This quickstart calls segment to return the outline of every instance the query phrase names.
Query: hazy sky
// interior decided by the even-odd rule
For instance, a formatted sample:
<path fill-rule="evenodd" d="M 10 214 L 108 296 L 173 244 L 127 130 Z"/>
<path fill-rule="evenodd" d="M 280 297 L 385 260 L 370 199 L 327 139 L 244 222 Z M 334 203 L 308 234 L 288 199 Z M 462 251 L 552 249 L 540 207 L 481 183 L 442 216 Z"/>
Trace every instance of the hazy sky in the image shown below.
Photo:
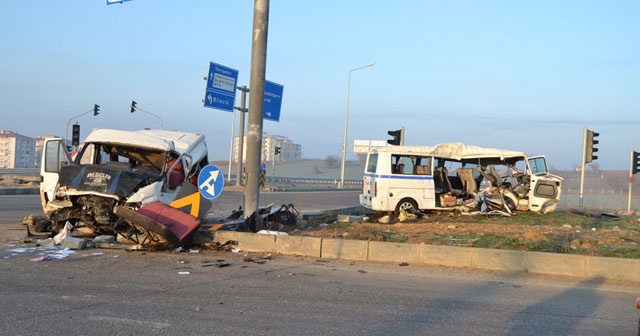
<path fill-rule="evenodd" d="M 264 132 L 285 136 L 302 146 L 304 158 L 324 158 L 329 155 L 341 156 L 349 71 L 375 61 L 375 66 L 352 72 L 349 117 L 349 144 L 355 139 L 387 140 L 387 131 L 406 127 L 406 145 L 430 145 L 453 142 L 524 151 L 530 155 L 545 154 L 551 166 L 566 170 L 581 163 L 583 127 L 600 132 L 598 162 L 602 169 L 629 169 L 630 149 L 640 150 L 640 1 L 480 1 L 270 0 L 266 79 L 284 85 L 280 122 L 264 121 Z M 157 118 L 141 112 L 130 114 L 128 105 L 133 98 L 141 109 L 160 115 L 166 128 L 201 132 L 207 136 L 211 160 L 228 160 L 233 113 L 202 107 L 209 61 L 239 70 L 239 85 L 249 85 L 253 0 L 135 0 L 107 7 L 105 0 L 4 0 L 0 2 L 2 49 L 0 56 L 0 128 L 33 137 L 46 134 L 64 135 L 68 121 L 100 104 L 100 116 L 89 113 L 71 121 L 81 124 L 83 139 L 92 128 L 138 129 L 161 126 Z"/>

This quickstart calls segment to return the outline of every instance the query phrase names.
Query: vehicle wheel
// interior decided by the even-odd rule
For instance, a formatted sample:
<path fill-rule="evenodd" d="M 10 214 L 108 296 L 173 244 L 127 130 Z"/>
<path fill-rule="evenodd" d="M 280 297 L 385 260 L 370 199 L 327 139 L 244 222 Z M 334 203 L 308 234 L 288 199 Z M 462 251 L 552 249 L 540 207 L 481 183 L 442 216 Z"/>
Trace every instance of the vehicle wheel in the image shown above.
<path fill-rule="evenodd" d="M 410 198 L 406 198 L 404 199 L 403 199 L 398 203 L 396 207 L 395 214 L 397 216 L 399 215 L 401 210 L 409 211 L 410 212 L 409 210 L 413 210 L 418 211 L 418 207 L 416 202 L 412 199 Z"/>
<path fill-rule="evenodd" d="M 508 197 L 504 197 L 505 204 L 508 209 L 512 212 L 515 212 L 517 206 L 515 202 L 512 198 Z"/>

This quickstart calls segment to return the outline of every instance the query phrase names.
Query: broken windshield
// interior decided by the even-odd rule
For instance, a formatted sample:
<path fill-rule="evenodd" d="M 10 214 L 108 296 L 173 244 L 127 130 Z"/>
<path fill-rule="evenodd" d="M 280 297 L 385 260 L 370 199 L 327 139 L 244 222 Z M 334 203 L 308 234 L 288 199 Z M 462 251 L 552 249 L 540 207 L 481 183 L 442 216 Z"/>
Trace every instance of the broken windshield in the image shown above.
<path fill-rule="evenodd" d="M 91 143 L 86 145 L 78 156 L 76 162 L 82 164 L 115 164 L 117 163 L 128 164 L 130 168 L 148 165 L 161 171 L 164 166 L 167 154 L 160 150 L 118 145 L 106 143 Z"/>

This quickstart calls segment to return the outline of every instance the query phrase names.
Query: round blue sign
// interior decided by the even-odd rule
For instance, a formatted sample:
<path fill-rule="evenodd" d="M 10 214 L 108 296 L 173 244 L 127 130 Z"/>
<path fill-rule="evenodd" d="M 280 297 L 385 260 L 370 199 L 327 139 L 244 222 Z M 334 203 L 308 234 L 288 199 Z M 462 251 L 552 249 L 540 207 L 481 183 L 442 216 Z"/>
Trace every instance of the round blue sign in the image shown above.
<path fill-rule="evenodd" d="M 203 197 L 207 199 L 214 199 L 218 197 L 223 190 L 224 186 L 224 174 L 217 166 L 213 165 L 206 165 L 200 172 L 198 176 L 198 188 Z"/>

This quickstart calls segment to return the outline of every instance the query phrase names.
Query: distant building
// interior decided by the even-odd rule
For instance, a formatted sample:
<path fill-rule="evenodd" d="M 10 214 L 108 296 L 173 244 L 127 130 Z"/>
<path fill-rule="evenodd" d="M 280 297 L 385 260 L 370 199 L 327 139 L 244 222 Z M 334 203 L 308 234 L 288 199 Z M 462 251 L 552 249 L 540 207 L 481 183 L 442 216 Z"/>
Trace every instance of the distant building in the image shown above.
<path fill-rule="evenodd" d="M 302 154 L 301 145 L 293 143 L 293 141 L 285 137 L 278 135 L 272 135 L 264 134 L 262 138 L 262 161 L 267 162 L 279 162 L 294 161 L 302 158 Z M 236 136 L 234 139 L 234 146 L 233 161 L 238 163 L 238 156 L 240 145 L 240 137 Z M 246 136 L 243 140 L 244 145 L 242 158 L 244 163 L 246 160 L 246 156 L 247 152 L 246 147 Z M 279 147 L 279 154 L 275 156 L 276 147 Z"/>
<path fill-rule="evenodd" d="M 0 130 L 0 168 L 35 168 L 36 158 L 35 139 L 10 131 Z"/>

